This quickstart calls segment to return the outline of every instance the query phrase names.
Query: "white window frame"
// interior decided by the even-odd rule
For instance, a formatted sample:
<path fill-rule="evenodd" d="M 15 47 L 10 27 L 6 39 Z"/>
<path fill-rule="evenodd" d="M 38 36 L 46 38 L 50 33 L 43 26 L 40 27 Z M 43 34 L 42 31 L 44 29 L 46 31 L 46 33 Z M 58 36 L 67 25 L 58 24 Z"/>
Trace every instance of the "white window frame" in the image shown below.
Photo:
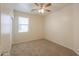
<path fill-rule="evenodd" d="M 26 17 L 19 16 L 18 19 L 18 32 L 20 33 L 24 32 L 28 32 L 29 30 L 29 19 L 30 18 Z M 22 23 L 21 25 L 21 20 L 20 21 L 21 18 L 26 18 L 26 23 L 25 23 L 22 19 L 23 22 Z M 23 27 L 26 26 L 25 30 L 22 29 L 22 27 Z M 24 25 L 23 23 L 24 22 Z M 21 28 L 21 29 L 20 30 L 20 28 Z M 25 19 L 24 19 L 24 20 L 25 20 Z"/>

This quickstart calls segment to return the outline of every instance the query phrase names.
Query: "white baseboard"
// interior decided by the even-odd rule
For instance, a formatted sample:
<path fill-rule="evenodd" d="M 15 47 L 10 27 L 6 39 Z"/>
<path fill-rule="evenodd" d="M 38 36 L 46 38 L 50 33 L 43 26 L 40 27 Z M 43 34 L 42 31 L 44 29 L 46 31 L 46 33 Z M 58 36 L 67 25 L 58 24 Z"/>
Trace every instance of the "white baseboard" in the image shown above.
<path fill-rule="evenodd" d="M 79 57 L 79 52 L 75 50 L 72 50 L 78 55 Z"/>
<path fill-rule="evenodd" d="M 21 43 L 28 42 L 35 40 L 41 40 L 39 39 L 35 39 L 26 41 L 16 42 L 12 43 L 12 45 Z"/>

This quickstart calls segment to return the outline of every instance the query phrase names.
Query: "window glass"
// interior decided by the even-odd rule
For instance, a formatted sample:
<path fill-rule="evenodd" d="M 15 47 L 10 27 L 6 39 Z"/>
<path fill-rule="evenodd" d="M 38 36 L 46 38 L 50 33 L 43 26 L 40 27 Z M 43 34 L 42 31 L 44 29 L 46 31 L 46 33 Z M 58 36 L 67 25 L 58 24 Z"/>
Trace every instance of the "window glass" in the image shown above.
<path fill-rule="evenodd" d="M 18 30 L 19 28 L 18 32 L 28 32 L 29 20 L 28 18 L 23 17 L 19 17 L 18 22 Z"/>

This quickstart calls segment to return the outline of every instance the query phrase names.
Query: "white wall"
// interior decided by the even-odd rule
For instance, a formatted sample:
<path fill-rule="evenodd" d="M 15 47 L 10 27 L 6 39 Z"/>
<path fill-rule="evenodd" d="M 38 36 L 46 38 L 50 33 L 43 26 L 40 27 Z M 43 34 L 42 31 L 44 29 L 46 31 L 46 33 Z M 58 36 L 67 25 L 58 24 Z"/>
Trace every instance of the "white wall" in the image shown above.
<path fill-rule="evenodd" d="M 13 41 L 14 45 L 16 43 L 25 42 L 33 40 L 41 39 L 45 38 L 42 36 L 44 35 L 43 32 L 43 27 L 44 29 L 43 24 L 43 17 L 38 15 L 34 15 L 21 12 L 16 11 L 14 12 L 15 16 L 14 14 L 15 18 L 13 21 L 14 25 L 13 23 L 13 38 L 14 36 Z M 18 33 L 18 29 L 17 24 L 18 16 L 28 17 L 30 21 L 29 27 L 29 31 L 25 33 Z"/>
<path fill-rule="evenodd" d="M 60 10 L 50 14 L 51 15 L 46 16 L 45 21 L 45 38 L 49 40 L 57 43 L 66 47 L 73 49 L 73 26 L 72 13 L 72 7 L 71 6 L 67 6 L 65 7 Z"/>
<path fill-rule="evenodd" d="M 74 50 L 77 54 L 78 53 L 79 56 L 79 4 L 74 4 L 73 7 L 73 16 L 74 22 L 73 20 L 74 26 Z"/>

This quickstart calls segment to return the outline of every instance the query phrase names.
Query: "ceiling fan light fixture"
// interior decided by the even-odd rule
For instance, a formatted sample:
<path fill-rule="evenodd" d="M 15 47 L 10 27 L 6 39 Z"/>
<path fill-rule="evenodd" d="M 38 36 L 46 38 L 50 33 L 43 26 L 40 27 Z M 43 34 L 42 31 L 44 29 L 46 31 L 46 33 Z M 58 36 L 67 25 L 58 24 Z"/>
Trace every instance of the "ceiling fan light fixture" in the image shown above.
<path fill-rule="evenodd" d="M 38 12 L 43 14 L 44 13 L 44 9 L 40 9 L 39 11 L 38 9 Z"/>
<path fill-rule="evenodd" d="M 33 3 L 36 5 L 34 6 L 38 8 L 32 9 L 32 11 L 35 11 L 41 14 L 43 14 L 47 12 L 48 12 L 52 11 L 48 8 L 51 6 L 51 3 Z"/>

